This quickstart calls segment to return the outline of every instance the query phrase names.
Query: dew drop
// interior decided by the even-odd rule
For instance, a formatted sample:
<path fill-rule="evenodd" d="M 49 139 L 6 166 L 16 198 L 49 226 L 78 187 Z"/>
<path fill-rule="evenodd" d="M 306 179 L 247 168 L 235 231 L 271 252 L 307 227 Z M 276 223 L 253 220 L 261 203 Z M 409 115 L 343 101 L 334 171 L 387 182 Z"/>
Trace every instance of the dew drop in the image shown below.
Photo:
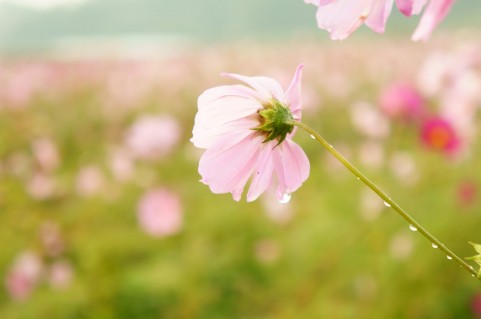
<path fill-rule="evenodd" d="M 289 203 L 289 202 L 291 199 L 291 194 L 285 193 L 284 193 L 282 197 L 279 201 L 281 204 L 285 204 Z"/>
<path fill-rule="evenodd" d="M 414 232 L 418 230 L 417 229 L 415 226 L 411 225 L 409 225 L 409 229 Z"/>
<path fill-rule="evenodd" d="M 448 260 L 452 260 L 452 257 L 448 255 L 446 256 Z"/>
<path fill-rule="evenodd" d="M 475 275 L 473 274 L 470 276 L 475 277 Z"/>
<path fill-rule="evenodd" d="M 432 243 L 432 248 L 437 249 L 438 247 L 439 246 L 434 243 Z"/>
<path fill-rule="evenodd" d="M 357 176 L 357 180 L 360 180 L 359 176 L 358 178 Z"/>
<path fill-rule="evenodd" d="M 315 139 L 315 136 L 311 134 L 310 137 L 313 139 Z"/>
<path fill-rule="evenodd" d="M 391 206 L 388 202 L 384 201 L 384 205 L 387 207 L 391 207 Z"/>

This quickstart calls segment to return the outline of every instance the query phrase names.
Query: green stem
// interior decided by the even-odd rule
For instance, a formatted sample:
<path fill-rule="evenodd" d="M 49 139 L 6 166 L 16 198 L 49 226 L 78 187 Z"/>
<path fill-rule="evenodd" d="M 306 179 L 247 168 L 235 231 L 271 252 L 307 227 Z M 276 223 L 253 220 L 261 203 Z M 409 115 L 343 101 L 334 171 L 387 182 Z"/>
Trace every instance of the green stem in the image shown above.
<path fill-rule="evenodd" d="M 345 158 L 330 144 L 318 133 L 307 125 L 301 122 L 294 121 L 289 123 L 301 128 L 308 132 L 313 137 L 333 155 L 362 182 L 375 192 L 378 196 L 384 200 L 385 204 L 393 209 L 410 224 L 411 230 L 416 230 L 432 243 L 433 247 L 435 247 L 446 254 L 447 258 L 456 262 L 463 268 L 470 272 L 474 277 L 478 277 L 476 270 L 455 254 L 440 241 L 432 235 L 414 219 L 405 211 L 383 191 L 378 186 L 372 182 L 352 164 Z"/>

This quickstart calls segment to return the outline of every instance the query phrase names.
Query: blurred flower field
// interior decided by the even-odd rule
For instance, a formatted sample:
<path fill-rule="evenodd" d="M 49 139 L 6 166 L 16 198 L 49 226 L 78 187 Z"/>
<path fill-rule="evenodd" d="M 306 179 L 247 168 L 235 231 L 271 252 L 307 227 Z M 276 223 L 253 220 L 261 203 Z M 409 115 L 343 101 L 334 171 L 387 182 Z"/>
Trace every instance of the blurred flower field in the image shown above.
<path fill-rule="evenodd" d="M 481 43 L 477 37 L 440 37 L 421 47 L 407 40 L 380 38 L 331 44 L 297 42 L 265 45 L 245 43 L 207 47 L 186 47 L 160 53 L 154 58 L 2 58 L 0 64 L 0 272 L 4 281 L 0 294 L 0 319 L 63 318 L 69 319 L 156 318 L 481 318 L 481 289 L 479 283 L 423 239 L 302 131 L 295 138 L 311 160 L 311 176 L 287 204 L 278 203 L 272 191 L 252 203 L 234 202 L 231 195 L 214 195 L 200 182 L 197 167 L 201 153 L 190 142 L 198 95 L 209 87 L 226 83 L 218 74 L 222 72 L 272 76 L 286 86 L 297 64 L 306 62 L 303 81 L 304 121 L 311 125 L 445 243 L 462 256 L 474 255 L 468 241 L 481 242 L 481 172 L 480 167 Z"/>

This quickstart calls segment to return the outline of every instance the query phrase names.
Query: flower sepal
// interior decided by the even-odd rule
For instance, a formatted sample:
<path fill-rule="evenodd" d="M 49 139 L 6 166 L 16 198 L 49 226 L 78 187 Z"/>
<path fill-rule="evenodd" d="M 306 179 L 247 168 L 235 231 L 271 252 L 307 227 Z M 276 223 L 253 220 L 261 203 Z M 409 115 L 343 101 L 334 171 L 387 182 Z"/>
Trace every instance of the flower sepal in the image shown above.
<path fill-rule="evenodd" d="M 266 134 L 266 137 L 263 142 L 264 143 L 277 139 L 278 141 L 276 146 L 283 142 L 286 138 L 287 134 L 292 133 L 294 126 L 292 122 L 294 118 L 288 107 L 284 106 L 282 103 L 277 100 L 273 99 L 269 104 L 264 105 L 264 109 L 257 111 L 260 117 L 261 125 L 252 129 Z"/>
<path fill-rule="evenodd" d="M 470 242 L 470 243 L 474 248 L 478 254 L 479 255 L 471 256 L 473 257 L 468 257 L 465 259 L 473 261 L 480 266 L 480 270 L 478 270 L 477 277 L 480 278 L 481 278 L 481 245 L 479 244 L 474 243 Z"/>

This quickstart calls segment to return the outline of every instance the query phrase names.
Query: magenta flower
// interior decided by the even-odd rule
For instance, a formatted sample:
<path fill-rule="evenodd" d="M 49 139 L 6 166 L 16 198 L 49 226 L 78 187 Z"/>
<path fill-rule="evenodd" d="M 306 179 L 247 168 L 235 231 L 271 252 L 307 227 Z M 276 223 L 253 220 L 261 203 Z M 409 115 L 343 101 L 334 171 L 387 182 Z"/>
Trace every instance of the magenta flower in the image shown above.
<path fill-rule="evenodd" d="M 303 65 L 297 68 L 293 80 L 285 92 L 277 81 L 266 77 L 250 77 L 233 74 L 223 74 L 224 76 L 241 81 L 250 86 L 238 85 L 230 85 L 214 87 L 202 93 L 198 100 L 198 112 L 195 119 L 192 141 L 196 147 L 206 149 L 200 160 L 199 172 L 202 177 L 201 182 L 209 186 L 213 193 L 232 193 L 234 200 L 239 201 L 245 186 L 252 176 L 252 180 L 247 195 L 247 201 L 254 201 L 272 184 L 274 174 L 277 185 L 277 198 L 281 200 L 299 188 L 309 175 L 310 165 L 305 153 L 292 139 L 296 131 L 289 121 L 301 119 L 301 110 L 300 83 Z"/>
<path fill-rule="evenodd" d="M 394 0 L 304 0 L 305 3 L 316 5 L 318 8 L 316 16 L 319 28 L 327 30 L 330 34 L 333 40 L 341 40 L 346 38 L 360 26 L 365 24 L 374 31 L 378 33 L 383 33 L 385 29 L 385 25 L 391 12 Z M 434 29 L 448 13 L 455 0 L 433 0 L 430 1 L 418 27 L 413 36 L 413 40 L 426 40 Z M 396 0 L 396 4 L 400 12 L 407 16 L 415 15 L 420 13 L 426 4 L 428 0 Z"/>
<path fill-rule="evenodd" d="M 421 128 L 421 138 L 424 144 L 429 147 L 433 149 L 442 151 L 447 154 L 452 154 L 460 149 L 460 141 L 457 133 L 451 123 L 444 119 L 440 118 L 432 118 L 426 120 L 423 124 Z"/>

